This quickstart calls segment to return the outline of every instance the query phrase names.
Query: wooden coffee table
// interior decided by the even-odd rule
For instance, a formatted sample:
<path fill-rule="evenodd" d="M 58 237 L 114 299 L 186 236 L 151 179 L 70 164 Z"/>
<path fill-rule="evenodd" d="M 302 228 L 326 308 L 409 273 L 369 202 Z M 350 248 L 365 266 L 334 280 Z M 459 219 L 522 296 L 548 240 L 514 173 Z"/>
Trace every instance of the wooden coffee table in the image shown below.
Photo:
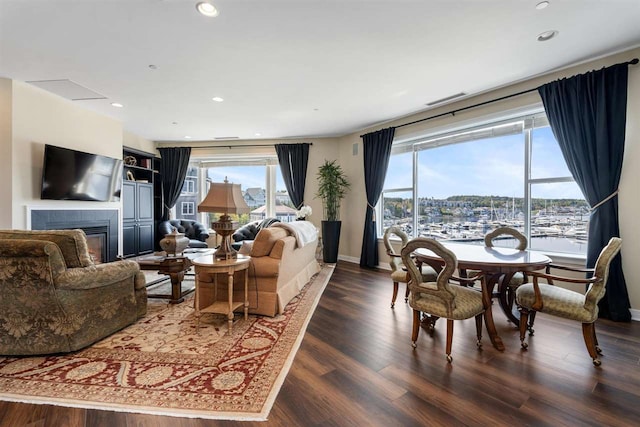
<path fill-rule="evenodd" d="M 198 249 L 200 250 L 185 251 L 181 256 L 167 256 L 164 252 L 153 255 L 141 257 L 136 260 L 140 266 L 140 270 L 156 270 L 161 274 L 168 275 L 171 281 L 171 294 L 148 294 L 148 298 L 158 298 L 169 299 L 169 303 L 174 304 L 180 303 L 184 301 L 184 296 L 194 291 L 196 286 L 188 286 L 183 289 L 182 282 L 186 273 L 192 266 L 192 260 L 198 257 L 205 256 L 213 253 L 214 249 Z"/>

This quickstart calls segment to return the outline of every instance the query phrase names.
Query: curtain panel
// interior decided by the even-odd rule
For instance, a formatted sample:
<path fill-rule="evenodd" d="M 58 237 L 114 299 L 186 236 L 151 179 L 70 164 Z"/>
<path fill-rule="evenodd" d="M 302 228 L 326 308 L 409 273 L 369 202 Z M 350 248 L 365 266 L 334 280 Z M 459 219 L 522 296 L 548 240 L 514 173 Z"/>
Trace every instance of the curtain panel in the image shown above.
<path fill-rule="evenodd" d="M 360 263 L 360 267 L 374 268 L 378 265 L 379 261 L 377 237 L 376 232 L 376 224 L 374 216 L 374 208 L 381 194 L 383 188 L 390 157 L 393 140 L 395 133 L 395 128 L 387 128 L 379 131 L 363 135 L 363 147 L 364 169 L 367 203 Z"/>
<path fill-rule="evenodd" d="M 161 158 L 163 206 L 162 220 L 169 220 L 170 209 L 174 207 L 181 192 L 182 188 L 188 168 L 190 157 L 191 147 L 169 147 L 167 148 L 158 148 Z"/>
<path fill-rule="evenodd" d="M 587 255 L 587 267 L 593 267 L 601 251 L 611 237 L 619 236 L 618 201 L 617 194 L 624 154 L 627 98 L 628 64 L 619 64 L 607 68 L 548 83 L 538 88 L 553 132 L 559 144 L 568 167 L 592 209 L 590 219 Z M 611 264 L 605 297 L 599 302 L 600 316 L 617 321 L 631 321 L 630 305 L 619 253 Z"/>
<path fill-rule="evenodd" d="M 301 144 L 276 144 L 275 147 L 282 175 L 290 198 L 294 206 L 298 210 L 304 205 L 304 197 L 309 151 L 309 144 L 303 143 Z"/>

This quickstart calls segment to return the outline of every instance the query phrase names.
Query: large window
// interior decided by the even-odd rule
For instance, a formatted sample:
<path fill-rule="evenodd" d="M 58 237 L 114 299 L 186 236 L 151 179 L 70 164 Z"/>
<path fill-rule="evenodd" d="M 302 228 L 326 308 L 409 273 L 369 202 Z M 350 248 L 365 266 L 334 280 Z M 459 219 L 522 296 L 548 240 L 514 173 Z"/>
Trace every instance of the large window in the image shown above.
<path fill-rule="evenodd" d="M 483 238 L 486 233 L 500 226 L 508 226 L 516 229 L 528 236 L 531 248 L 551 252 L 585 254 L 589 209 L 579 189 L 568 170 L 559 147 L 543 113 L 511 120 L 472 127 L 454 132 L 402 142 L 394 145 L 378 213 L 383 219 L 379 232 L 391 225 L 399 225 L 411 236 L 420 236 L 485 244 Z M 513 239 L 498 240 L 497 245 L 514 247 L 516 243 Z"/>
<path fill-rule="evenodd" d="M 241 189 L 245 200 L 252 212 L 234 217 L 241 225 L 251 221 L 261 220 L 270 217 L 275 217 L 284 223 L 296 220 L 295 210 L 292 205 L 276 160 L 269 161 L 237 161 L 233 162 L 225 161 L 218 166 L 214 162 L 210 162 L 205 165 L 207 182 L 222 182 L 226 179 L 230 182 L 241 185 Z"/>

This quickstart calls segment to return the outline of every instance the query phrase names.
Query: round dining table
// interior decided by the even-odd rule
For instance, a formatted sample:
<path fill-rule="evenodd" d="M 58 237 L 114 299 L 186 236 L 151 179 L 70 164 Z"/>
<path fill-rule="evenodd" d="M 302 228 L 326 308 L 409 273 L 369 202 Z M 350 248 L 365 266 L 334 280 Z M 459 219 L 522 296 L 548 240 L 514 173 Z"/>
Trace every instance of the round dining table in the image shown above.
<path fill-rule="evenodd" d="M 509 320 L 518 325 L 520 317 L 512 312 L 514 294 L 509 288 L 509 284 L 514 274 L 518 272 L 536 271 L 544 268 L 551 263 L 551 259 L 543 253 L 535 250 L 520 250 L 511 248 L 495 247 L 489 247 L 467 243 L 451 242 L 439 242 L 456 255 L 459 271 L 472 270 L 482 271 L 485 275 L 482 288 L 483 300 L 485 307 L 485 321 L 487 330 L 494 347 L 500 351 L 504 350 L 504 345 L 496 330 L 491 309 L 491 299 L 494 295 L 494 288 L 498 284 L 498 291 L 495 295 L 499 300 L 502 309 Z M 421 248 L 414 252 L 416 262 L 428 264 L 439 272 L 444 264 L 443 260 L 434 253 L 426 249 Z"/>

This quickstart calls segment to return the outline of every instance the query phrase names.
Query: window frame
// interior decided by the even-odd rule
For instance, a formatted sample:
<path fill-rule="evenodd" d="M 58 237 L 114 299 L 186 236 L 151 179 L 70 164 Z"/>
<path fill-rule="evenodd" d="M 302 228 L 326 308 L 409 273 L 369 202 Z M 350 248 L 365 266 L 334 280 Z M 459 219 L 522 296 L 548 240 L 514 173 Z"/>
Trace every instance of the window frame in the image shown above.
<path fill-rule="evenodd" d="M 181 202 L 181 215 L 184 216 L 188 216 L 195 215 L 195 202 Z M 187 207 L 187 212 L 185 212 L 185 207 Z"/>
<path fill-rule="evenodd" d="M 549 123 L 544 110 L 539 107 L 512 117 L 506 112 L 502 118 L 498 117 L 491 120 L 485 120 L 479 119 L 464 126 L 453 126 L 447 130 L 425 134 L 399 141 L 392 148 L 391 156 L 413 151 L 413 172 L 412 187 L 396 188 L 383 188 L 380 198 L 376 205 L 375 213 L 377 218 L 384 218 L 383 201 L 386 193 L 411 192 L 413 196 L 413 224 L 419 224 L 418 169 L 418 153 L 424 150 L 433 149 L 447 145 L 468 142 L 494 136 L 522 133 L 524 140 L 524 193 L 523 197 L 524 229 L 527 240 L 531 242 L 531 225 L 532 187 L 538 184 L 546 184 L 576 182 L 572 176 L 558 176 L 542 178 L 531 178 L 533 141 L 532 134 L 534 129 L 548 127 Z M 586 259 L 586 255 L 567 252 L 555 252 L 543 250 L 543 252 L 572 260 L 579 260 Z M 384 232 L 384 226 L 383 221 L 376 221 L 378 238 L 381 239 Z M 409 237 L 415 237 L 419 227 L 415 226 Z M 520 132 L 513 132 L 518 126 L 522 126 Z"/>

